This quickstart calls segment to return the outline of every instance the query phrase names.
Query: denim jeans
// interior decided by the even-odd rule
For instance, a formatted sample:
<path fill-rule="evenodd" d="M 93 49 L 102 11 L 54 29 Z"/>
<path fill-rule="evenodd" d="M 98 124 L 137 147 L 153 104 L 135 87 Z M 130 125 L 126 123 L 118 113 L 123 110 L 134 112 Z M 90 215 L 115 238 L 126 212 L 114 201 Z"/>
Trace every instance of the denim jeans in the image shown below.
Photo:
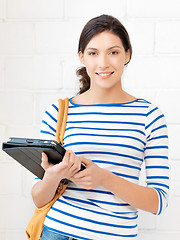
<path fill-rule="evenodd" d="M 47 229 L 48 228 L 43 228 L 43 230 L 41 234 L 41 240 L 77 240 L 77 239 L 70 237 L 65 236 L 54 232 Z"/>

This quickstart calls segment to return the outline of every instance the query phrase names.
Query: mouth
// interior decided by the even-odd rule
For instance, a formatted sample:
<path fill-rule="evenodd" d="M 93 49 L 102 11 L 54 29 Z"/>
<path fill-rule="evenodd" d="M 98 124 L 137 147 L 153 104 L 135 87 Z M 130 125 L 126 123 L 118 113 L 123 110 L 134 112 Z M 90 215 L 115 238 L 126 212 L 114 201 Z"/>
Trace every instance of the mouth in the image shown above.
<path fill-rule="evenodd" d="M 97 74 L 97 75 L 103 78 L 107 78 L 111 76 L 114 72 L 100 72 L 95 74 Z"/>

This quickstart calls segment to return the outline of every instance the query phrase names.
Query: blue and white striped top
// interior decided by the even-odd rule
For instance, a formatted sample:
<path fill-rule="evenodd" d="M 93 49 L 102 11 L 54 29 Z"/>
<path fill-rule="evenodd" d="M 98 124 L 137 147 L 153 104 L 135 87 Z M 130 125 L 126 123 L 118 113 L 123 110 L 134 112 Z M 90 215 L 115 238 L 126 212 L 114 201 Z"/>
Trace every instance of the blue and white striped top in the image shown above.
<path fill-rule="evenodd" d="M 157 214 L 161 214 L 167 206 L 167 202 L 169 186 L 169 179 L 168 175 L 169 171 L 168 162 L 168 143 L 167 128 L 164 116 L 158 108 L 144 99 L 137 99 L 131 102 L 123 103 L 84 105 L 74 104 L 70 98 L 67 123 L 64 139 L 64 148 L 73 150 L 78 155 L 90 159 L 101 167 L 107 169 L 117 175 L 131 182 L 138 184 L 142 163 L 145 162 L 147 186 L 155 189 L 159 198 L 159 208 Z M 109 240 L 130 239 L 137 239 L 137 220 L 138 212 L 136 208 L 123 201 L 103 187 L 99 187 L 92 190 L 88 190 L 77 187 L 74 183 L 70 183 L 63 195 L 56 201 L 45 219 L 44 226 L 50 230 L 54 231 L 61 234 L 79 239 Z M 58 102 L 49 107 L 45 112 L 41 127 L 41 139 L 55 139 L 58 108 Z"/>

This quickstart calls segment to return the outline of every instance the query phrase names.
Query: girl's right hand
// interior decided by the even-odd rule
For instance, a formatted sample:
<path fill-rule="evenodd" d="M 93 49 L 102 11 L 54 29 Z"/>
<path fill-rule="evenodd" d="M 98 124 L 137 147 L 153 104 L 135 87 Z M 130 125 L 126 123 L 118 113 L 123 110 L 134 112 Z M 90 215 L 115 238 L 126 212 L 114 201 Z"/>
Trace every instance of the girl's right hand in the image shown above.
<path fill-rule="evenodd" d="M 58 164 L 53 164 L 48 162 L 48 158 L 46 154 L 44 153 L 42 153 L 42 161 L 41 165 L 44 169 L 45 171 L 45 175 L 51 177 L 53 176 L 53 178 L 55 177 L 60 180 L 64 178 L 70 179 L 72 176 L 80 170 L 81 166 L 81 162 L 79 157 L 73 152 L 70 150 L 66 150 L 66 152 L 64 156 L 62 161 Z"/>

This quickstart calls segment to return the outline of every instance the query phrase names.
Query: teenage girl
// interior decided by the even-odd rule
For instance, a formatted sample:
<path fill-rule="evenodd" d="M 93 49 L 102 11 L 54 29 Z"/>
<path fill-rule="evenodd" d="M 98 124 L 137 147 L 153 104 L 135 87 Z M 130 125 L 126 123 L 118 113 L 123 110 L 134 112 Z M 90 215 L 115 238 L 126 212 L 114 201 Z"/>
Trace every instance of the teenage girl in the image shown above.
<path fill-rule="evenodd" d="M 64 146 L 67 150 L 62 162 L 56 165 L 49 164 L 45 153 L 42 157 L 42 166 L 45 170 L 45 174 L 42 180 L 37 179 L 32 189 L 32 194 L 35 205 L 41 207 L 48 203 L 53 197 L 60 181 L 65 177 L 71 181 L 63 195 L 56 201 L 46 217 L 41 238 L 43 240 L 51 239 L 62 240 L 72 239 L 101 240 L 137 239 L 138 228 L 137 226 L 138 208 L 157 215 L 162 213 L 167 206 L 169 170 L 167 153 L 168 147 L 167 127 L 164 116 L 158 107 L 144 99 L 138 98 L 129 94 L 123 90 L 121 80 L 124 69 L 131 59 L 132 51 L 129 35 L 123 25 L 114 17 L 107 15 L 102 15 L 90 20 L 85 26 L 80 36 L 78 52 L 80 61 L 84 66 L 77 71 L 81 83 L 79 94 L 69 99 L 69 105 L 67 123 L 64 139 Z M 58 108 L 58 101 L 47 109 L 44 115 L 41 128 L 41 139 L 55 139 Z M 138 185 L 142 162 L 145 162 L 147 187 Z M 86 169 L 79 172 L 81 163 L 85 164 Z"/>

